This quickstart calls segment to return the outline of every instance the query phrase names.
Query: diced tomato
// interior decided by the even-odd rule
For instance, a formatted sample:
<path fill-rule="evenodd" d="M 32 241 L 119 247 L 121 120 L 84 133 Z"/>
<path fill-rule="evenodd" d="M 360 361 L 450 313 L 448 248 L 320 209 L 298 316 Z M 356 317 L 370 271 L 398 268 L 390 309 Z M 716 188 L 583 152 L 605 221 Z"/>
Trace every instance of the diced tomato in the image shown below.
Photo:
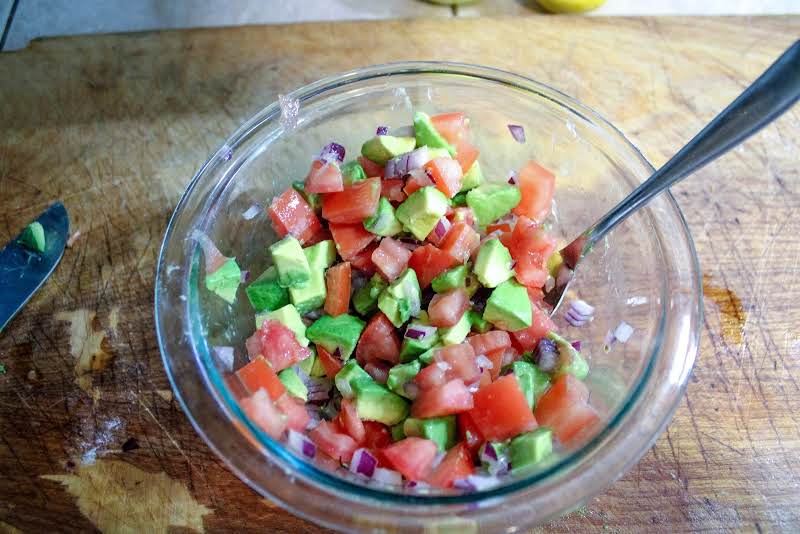
<path fill-rule="evenodd" d="M 329 226 L 339 254 L 344 260 L 349 261 L 353 260 L 356 255 L 367 247 L 374 239 L 375 235 L 365 229 L 362 223 L 352 224 L 337 224 L 331 223 Z M 352 261 L 353 265 L 357 262 Z"/>
<path fill-rule="evenodd" d="M 287 393 L 278 398 L 274 403 L 286 417 L 287 427 L 299 432 L 305 430 L 310 420 L 310 416 L 305 408 L 305 404 L 301 399 L 291 396 Z"/>
<path fill-rule="evenodd" d="M 492 363 L 492 367 L 489 374 L 490 381 L 497 379 L 500 373 L 502 366 L 504 355 L 507 349 L 506 347 L 484 353 L 486 356 Z M 484 385 L 486 384 L 482 384 L 481 387 Z"/>
<path fill-rule="evenodd" d="M 453 379 L 442 386 L 428 389 L 422 389 L 413 403 L 411 407 L 412 416 L 422 418 L 437 417 L 465 412 L 473 408 L 473 397 L 461 379 Z"/>
<path fill-rule="evenodd" d="M 470 416 L 486 440 L 501 441 L 535 429 L 538 425 L 515 376 L 511 374 L 502 377 L 477 391 L 474 395 L 474 407 L 470 412 Z"/>
<path fill-rule="evenodd" d="M 301 346 L 298 342 L 294 332 L 276 320 L 265 320 L 258 331 L 254 334 L 257 338 L 260 345 L 260 352 L 270 364 L 275 372 L 279 372 L 310 356 L 311 352 L 308 348 Z"/>
<path fill-rule="evenodd" d="M 437 157 L 425 164 L 424 169 L 433 180 L 437 188 L 450 199 L 460 191 L 463 173 L 458 161 L 444 157 Z"/>
<path fill-rule="evenodd" d="M 371 258 L 372 254 L 378 245 L 375 243 L 370 243 L 369 245 L 350 259 L 350 262 L 353 268 L 357 269 L 365 274 L 370 276 L 376 272 L 376 268 Z"/>
<path fill-rule="evenodd" d="M 309 193 L 323 193 L 338 192 L 343 190 L 343 181 L 342 174 L 338 165 L 334 162 L 324 162 L 318 159 L 313 161 L 310 172 L 306 178 L 304 188 Z"/>
<path fill-rule="evenodd" d="M 409 437 L 389 445 L 383 449 L 384 456 L 389 463 L 409 480 L 425 480 L 432 470 L 432 464 L 438 452 L 438 447 L 434 441 L 416 437 Z"/>
<path fill-rule="evenodd" d="M 364 219 L 373 215 L 377 209 L 381 191 L 380 178 L 369 178 L 345 187 L 341 192 L 323 194 L 322 207 L 322 216 L 331 223 L 344 224 L 362 223 Z"/>
<path fill-rule="evenodd" d="M 512 239 L 513 235 L 512 232 L 501 232 L 496 236 L 505 247 L 508 248 L 512 246 Z"/>
<path fill-rule="evenodd" d="M 548 332 L 557 330 L 556 326 L 545 311 L 539 306 L 537 302 L 532 302 L 532 322 L 531 326 L 511 333 L 512 336 L 521 350 L 525 352 L 534 350 L 539 340 L 546 336 Z"/>
<path fill-rule="evenodd" d="M 517 178 L 521 194 L 521 199 L 519 203 L 513 210 L 514 214 L 528 217 L 537 222 L 542 222 L 551 211 L 555 185 L 555 175 L 534 161 L 529 161 L 520 171 Z"/>
<path fill-rule="evenodd" d="M 428 313 L 430 324 L 439 327 L 449 327 L 455 325 L 460 320 L 464 313 L 469 307 L 469 297 L 463 287 L 456 287 L 444 293 L 435 294 L 428 307 Z"/>
<path fill-rule="evenodd" d="M 479 150 L 465 138 L 461 138 L 456 145 L 456 160 L 459 164 L 462 170 L 463 174 L 466 174 L 477 159 L 479 155 Z"/>
<path fill-rule="evenodd" d="M 473 252 L 477 250 L 480 244 L 480 237 L 473 227 L 463 222 L 459 222 L 454 224 L 448 233 L 441 247 L 442 250 L 446 252 L 459 263 L 463 263 L 467 261 Z"/>
<path fill-rule="evenodd" d="M 435 356 L 436 361 L 447 363 L 448 368 L 445 374 L 447 382 L 454 379 L 460 379 L 466 384 L 470 384 L 480 377 L 480 369 L 475 361 L 476 355 L 471 345 L 465 342 L 460 344 L 446 346 L 436 351 Z"/>
<path fill-rule="evenodd" d="M 364 170 L 366 175 L 369 177 L 377 177 L 384 178 L 384 167 L 366 158 L 359 156 L 357 160 Z"/>
<path fill-rule="evenodd" d="M 251 394 L 262 388 L 268 392 L 272 400 L 276 400 L 284 394 L 286 390 L 276 373 L 263 356 L 258 356 L 246 365 L 238 370 L 236 373 L 242 383 Z"/>
<path fill-rule="evenodd" d="M 343 366 L 342 361 L 338 358 L 333 356 L 326 350 L 321 345 L 317 345 L 317 355 L 324 370 L 327 377 L 331 379 L 334 379 L 336 375 Z"/>
<path fill-rule="evenodd" d="M 446 376 L 446 372 L 448 368 L 447 364 L 443 363 L 440 364 L 434 363 L 425 367 L 414 377 L 413 381 L 422 389 L 429 389 L 443 386 L 447 381 Z"/>
<path fill-rule="evenodd" d="M 552 428 L 555 436 L 563 443 L 567 443 L 578 435 L 584 428 L 590 428 L 600 420 L 596 411 L 588 404 L 589 392 L 585 384 L 570 374 L 566 374 L 558 378 L 549 390 L 537 401 L 535 409 L 535 416 L 541 424 Z"/>
<path fill-rule="evenodd" d="M 324 307 L 325 312 L 333 317 L 346 313 L 349 308 L 351 279 L 351 267 L 349 262 L 343 262 L 333 266 L 327 270 L 325 275 L 326 283 L 326 297 Z"/>
<path fill-rule="evenodd" d="M 411 255 L 411 251 L 398 241 L 395 240 L 390 237 L 386 237 L 381 240 L 379 245 L 372 254 L 372 261 L 379 271 L 390 283 L 406 270 Z"/>
<path fill-rule="evenodd" d="M 381 423 L 373 421 L 362 421 L 365 428 L 365 434 L 364 447 L 371 449 L 380 449 L 387 446 L 393 442 L 391 436 L 390 430 L 386 426 Z"/>
<path fill-rule="evenodd" d="M 358 447 L 356 441 L 350 436 L 341 432 L 339 427 L 328 421 L 321 421 L 315 428 L 310 431 L 308 435 L 321 451 L 334 459 L 349 463 L 353 454 Z"/>
<path fill-rule="evenodd" d="M 405 183 L 400 177 L 395 179 L 386 179 L 382 180 L 382 190 L 381 195 L 389 200 L 393 202 L 400 203 L 404 201 L 407 197 L 406 193 L 403 190 Z"/>
<path fill-rule="evenodd" d="M 421 288 L 426 288 L 436 276 L 441 274 L 448 269 L 457 265 L 459 261 L 446 252 L 430 244 L 418 248 L 413 252 L 409 261 L 409 265 L 416 273 Z"/>
<path fill-rule="evenodd" d="M 513 230 L 511 241 L 508 248 L 515 262 L 514 271 L 517 279 L 521 284 L 532 287 L 543 287 L 548 277 L 548 270 L 545 263 L 556 247 L 556 240 L 546 234 L 540 226 L 525 216 L 520 216 Z"/>
<path fill-rule="evenodd" d="M 486 230 L 487 235 L 496 232 L 508 233 L 512 232 L 511 225 L 507 222 L 498 222 L 487 225 Z"/>
<path fill-rule="evenodd" d="M 250 391 L 246 388 L 236 373 L 224 375 L 224 380 L 229 392 L 235 399 L 239 400 L 250 395 Z"/>
<path fill-rule="evenodd" d="M 442 488 L 452 488 L 454 481 L 463 479 L 475 473 L 475 469 L 469 449 L 465 443 L 461 442 L 456 445 L 449 450 L 441 462 L 427 478 L 427 482 L 432 486 Z"/>
<path fill-rule="evenodd" d="M 364 364 L 364 369 L 377 383 L 385 384 L 388 378 L 389 366 L 385 364 L 375 361 L 371 361 Z"/>
<path fill-rule="evenodd" d="M 434 127 L 441 136 L 449 143 L 455 145 L 463 137 L 467 130 L 467 122 L 464 113 L 460 112 L 452 112 L 433 116 L 430 119 Z"/>
<path fill-rule="evenodd" d="M 389 319 L 382 313 L 378 311 L 370 320 L 363 332 L 359 340 L 356 350 L 356 355 L 358 359 L 367 362 L 380 360 L 394 364 L 399 363 L 399 355 L 401 346 L 395 328 Z"/>
<path fill-rule="evenodd" d="M 260 389 L 251 396 L 243 399 L 240 402 L 241 408 L 250 419 L 273 439 L 279 439 L 285 430 L 287 425 L 287 419 L 285 415 L 278 410 L 265 389 Z"/>
<path fill-rule="evenodd" d="M 468 207 L 460 206 L 453 209 L 453 213 L 449 216 L 450 221 L 454 224 L 458 222 L 462 222 L 474 228 L 475 224 L 474 213 L 472 209 Z"/>
<path fill-rule="evenodd" d="M 337 418 L 339 426 L 360 445 L 364 443 L 366 435 L 365 427 L 358 415 L 355 404 L 350 399 L 343 399 L 341 402 L 341 408 Z"/>
<path fill-rule="evenodd" d="M 484 354 L 511 346 L 511 339 L 507 332 L 500 330 L 493 330 L 486 333 L 471 336 L 466 340 L 472 347 L 476 354 Z"/>
<path fill-rule="evenodd" d="M 317 232 L 309 239 L 303 243 L 306 246 L 311 246 L 325 240 L 333 239 L 329 229 L 324 227 Z"/>
<path fill-rule="evenodd" d="M 544 293 L 542 288 L 537 288 L 527 287 L 527 291 L 530 299 L 533 304 L 541 303 L 544 298 Z"/>
<path fill-rule="evenodd" d="M 418 169 L 409 173 L 403 189 L 404 193 L 409 196 L 416 191 L 427 186 L 433 186 L 434 183 L 430 176 L 423 170 Z"/>
<path fill-rule="evenodd" d="M 473 457 L 477 455 L 481 445 L 485 442 L 485 440 L 475 424 L 472 420 L 468 411 L 457 415 L 457 422 L 460 440 L 465 443 Z"/>
<path fill-rule="evenodd" d="M 273 223 L 273 227 L 281 238 L 290 233 L 302 243 L 306 242 L 323 228 L 314 211 L 301 195 L 291 187 L 290 187 L 279 196 L 274 198 L 268 211 L 269 216 Z"/>

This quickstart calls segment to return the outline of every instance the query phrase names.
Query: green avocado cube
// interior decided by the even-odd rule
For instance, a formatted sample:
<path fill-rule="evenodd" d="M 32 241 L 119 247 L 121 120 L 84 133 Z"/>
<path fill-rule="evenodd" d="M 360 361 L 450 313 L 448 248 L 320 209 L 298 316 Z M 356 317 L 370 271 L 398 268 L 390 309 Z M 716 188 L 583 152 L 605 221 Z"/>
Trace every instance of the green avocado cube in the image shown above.
<path fill-rule="evenodd" d="M 404 388 L 405 384 L 413 379 L 419 372 L 421 368 L 420 362 L 415 360 L 411 362 L 403 364 L 399 364 L 392 367 L 389 372 L 386 384 L 390 390 L 404 397 L 409 398 Z"/>
<path fill-rule="evenodd" d="M 381 165 L 385 165 L 388 160 L 411 151 L 416 147 L 416 139 L 408 137 L 398 137 L 387 135 L 378 135 L 365 142 L 362 146 L 361 152 L 364 157 L 372 161 Z"/>
<path fill-rule="evenodd" d="M 454 345 L 463 342 L 472 327 L 467 313 L 464 313 L 456 324 L 450 327 L 443 327 L 438 330 L 440 339 L 443 345 Z"/>
<path fill-rule="evenodd" d="M 432 280 L 431 287 L 437 293 L 443 293 L 455 288 L 464 286 L 469 272 L 469 266 L 466 264 L 462 264 L 446 271 Z"/>
<path fill-rule="evenodd" d="M 322 377 L 326 375 L 324 368 L 321 363 L 321 361 L 317 354 L 315 346 L 308 347 L 311 351 L 311 356 L 302 360 L 297 364 L 301 370 L 311 377 Z"/>
<path fill-rule="evenodd" d="M 291 395 L 299 398 L 306 402 L 308 397 L 308 389 L 307 387 L 300 378 L 295 370 L 291 367 L 283 370 L 278 373 L 278 377 L 285 387 L 288 393 Z"/>
<path fill-rule="evenodd" d="M 408 362 L 414 360 L 418 356 L 433 346 L 439 340 L 438 331 L 433 334 L 417 339 L 404 336 L 401 346 L 400 357 L 400 362 Z M 428 325 L 424 325 L 418 321 L 414 321 L 407 326 L 406 331 L 410 328 L 417 326 L 423 326 L 428 327 Z"/>
<path fill-rule="evenodd" d="M 555 342 L 558 349 L 559 356 L 559 360 L 553 375 L 556 377 L 566 374 L 571 374 L 580 380 L 585 379 L 589 371 L 589 367 L 587 362 L 580 353 L 573 347 L 571 343 L 554 332 L 549 332 L 546 337 Z"/>
<path fill-rule="evenodd" d="M 418 357 L 418 361 L 423 365 L 430 365 L 434 360 L 435 354 L 437 350 L 443 347 L 442 343 L 438 343 L 423 353 Z"/>
<path fill-rule="evenodd" d="M 465 191 L 461 191 L 452 197 L 450 200 L 451 205 L 457 207 L 462 207 L 467 206 L 466 200 L 467 192 Z"/>
<path fill-rule="evenodd" d="M 310 266 L 310 277 L 308 282 L 300 287 L 290 287 L 288 291 L 291 301 L 301 314 L 317 309 L 323 306 L 326 296 L 325 270 L 333 264 L 336 258 L 336 249 L 333 240 L 324 240 L 312 246 L 302 249 Z"/>
<path fill-rule="evenodd" d="M 310 193 L 305 190 L 305 185 L 304 181 L 293 181 L 292 186 L 303 198 L 310 206 L 313 210 L 317 210 L 321 209 L 322 205 L 322 198 L 320 194 L 316 193 Z"/>
<path fill-rule="evenodd" d="M 270 311 L 277 309 L 289 303 L 289 297 L 287 289 L 281 286 L 278 282 L 278 275 L 275 266 L 271 266 L 246 287 L 246 293 L 252 306 L 257 312 Z"/>
<path fill-rule="evenodd" d="M 454 157 L 456 153 L 455 147 L 448 143 L 441 134 L 437 131 L 432 122 L 429 115 L 419 111 L 414 114 L 413 122 L 416 139 L 416 147 L 427 146 L 430 148 L 442 148 L 448 151 L 449 156 Z"/>
<path fill-rule="evenodd" d="M 349 358 L 353 351 L 365 326 L 364 321 L 347 313 L 334 317 L 326 315 L 317 320 L 307 328 L 306 335 L 310 340 L 326 349 L 329 353 L 334 354 L 338 348 L 340 358 L 345 361 Z"/>
<path fill-rule="evenodd" d="M 299 287 L 305 285 L 310 280 L 310 267 L 305 254 L 298 240 L 294 237 L 290 235 L 268 247 L 278 274 L 278 283 L 283 287 Z"/>
<path fill-rule="evenodd" d="M 341 171 L 344 185 L 352 185 L 353 183 L 367 179 L 366 173 L 361 165 L 356 161 L 351 161 L 341 166 Z"/>
<path fill-rule="evenodd" d="M 404 226 L 410 232 L 419 240 L 425 240 L 437 223 L 446 212 L 449 204 L 447 197 L 435 187 L 427 186 L 419 189 L 410 195 L 396 210 L 396 217 Z"/>
<path fill-rule="evenodd" d="M 416 274 L 413 269 L 407 268 L 400 276 L 381 293 L 378 299 L 378 307 L 396 327 L 400 327 L 413 316 L 418 316 L 421 310 L 421 292 Z"/>
<path fill-rule="evenodd" d="M 403 230 L 403 226 L 396 217 L 395 210 L 389 200 L 384 197 L 380 197 L 378 207 L 374 215 L 364 220 L 363 225 L 366 230 L 377 235 L 384 236 L 393 236 L 399 233 Z"/>
<path fill-rule="evenodd" d="M 552 430 L 545 427 L 541 427 L 533 431 L 522 434 L 512 439 L 510 446 L 510 461 L 515 471 L 532 466 L 540 462 L 550 455 L 553 449 L 552 436 Z"/>
<path fill-rule="evenodd" d="M 400 423 L 395 425 L 390 428 L 391 436 L 393 441 L 396 442 L 406 438 L 404 431 L 404 423 Z"/>
<path fill-rule="evenodd" d="M 421 437 L 435 442 L 439 450 L 443 452 L 455 445 L 456 439 L 456 417 L 453 415 L 447 416 L 422 419 L 409 417 L 404 421 L 403 428 L 405 436 L 417 437 Z"/>
<path fill-rule="evenodd" d="M 375 274 L 366 285 L 356 291 L 353 295 L 353 305 L 355 309 L 360 315 L 365 316 L 376 310 L 379 296 L 388 284 L 379 274 Z"/>
<path fill-rule="evenodd" d="M 234 258 L 228 258 L 214 273 L 206 273 L 205 284 L 207 289 L 217 295 L 230 304 L 234 303 L 238 287 L 241 281 L 241 271 Z"/>
<path fill-rule="evenodd" d="M 45 251 L 46 241 L 43 225 L 39 221 L 34 221 L 25 228 L 19 237 L 19 243 L 29 249 L 41 253 Z"/>
<path fill-rule="evenodd" d="M 309 264 L 310 268 L 322 270 L 329 268 L 336 262 L 337 252 L 334 240 L 324 240 L 303 249 L 305 255 Z"/>
<path fill-rule="evenodd" d="M 386 425 L 394 425 L 402 421 L 408 416 L 409 404 L 404 398 L 390 391 L 384 386 L 373 381 L 357 380 L 352 385 L 358 417 L 363 420 L 380 422 Z"/>
<path fill-rule="evenodd" d="M 520 387 L 525 395 L 527 401 L 530 408 L 533 409 L 537 400 L 549 387 L 550 382 L 548 374 L 543 372 L 534 364 L 524 361 L 517 361 L 512 364 L 512 370 L 518 380 Z"/>
<path fill-rule="evenodd" d="M 373 382 L 373 378 L 360 367 L 356 360 L 351 360 L 344 364 L 344 365 L 334 377 L 334 382 L 337 389 L 344 398 L 349 399 L 353 398 L 354 392 L 353 387 L 356 382 L 363 381 Z"/>
<path fill-rule="evenodd" d="M 489 288 L 494 288 L 513 277 L 514 274 L 511 268 L 512 260 L 511 254 L 505 246 L 495 237 L 484 242 L 479 249 L 473 270 L 482 285 Z"/>
<path fill-rule="evenodd" d="M 532 323 L 532 308 L 526 288 L 513 280 L 509 280 L 499 285 L 492 293 L 487 301 L 483 315 L 483 319 L 504 330 L 515 331 L 529 327 Z"/>
<path fill-rule="evenodd" d="M 276 320 L 294 332 L 298 342 L 304 346 L 309 346 L 309 340 L 306 336 L 306 332 L 307 328 L 295 306 L 290 303 L 278 309 L 270 312 L 256 314 L 256 328 L 259 328 L 265 319 Z"/>
<path fill-rule="evenodd" d="M 467 313 L 471 326 L 472 330 L 478 333 L 485 333 L 492 329 L 492 325 L 488 321 L 484 320 L 482 316 L 479 312 L 472 310 L 468 310 Z"/>
<path fill-rule="evenodd" d="M 466 192 L 479 186 L 484 182 L 484 178 L 482 172 L 479 162 L 475 161 L 466 173 L 462 176 L 462 185 L 461 192 Z"/>
<path fill-rule="evenodd" d="M 513 185 L 493 183 L 484 183 L 468 192 L 466 201 L 468 206 L 472 209 L 479 226 L 484 227 L 510 212 L 520 202 L 521 196 L 519 188 Z"/>
<path fill-rule="evenodd" d="M 444 158 L 451 159 L 454 157 L 450 153 L 446 148 L 432 147 L 428 147 L 428 155 L 429 161 L 438 158 Z"/>

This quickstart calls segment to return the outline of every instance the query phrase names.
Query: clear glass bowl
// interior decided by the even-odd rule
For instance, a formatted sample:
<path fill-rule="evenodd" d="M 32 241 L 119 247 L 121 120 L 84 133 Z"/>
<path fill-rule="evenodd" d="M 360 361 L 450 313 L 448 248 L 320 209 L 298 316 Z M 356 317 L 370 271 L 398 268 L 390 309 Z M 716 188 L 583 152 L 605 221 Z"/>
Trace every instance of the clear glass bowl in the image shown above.
<path fill-rule="evenodd" d="M 204 290 L 200 249 L 187 237 L 194 229 L 207 233 L 223 252 L 257 275 L 268 265 L 267 247 L 276 237 L 264 212 L 247 221 L 242 214 L 255 203 L 265 206 L 292 182 L 306 176 L 311 158 L 331 139 L 344 145 L 352 157 L 379 124 L 395 127 L 410 123 L 412 110 L 419 109 L 432 113 L 461 110 L 471 118 L 473 142 L 480 148 L 482 168 L 489 179 L 504 180 L 531 157 L 557 173 L 555 231 L 566 242 L 651 174 L 654 168 L 619 131 L 589 108 L 555 90 L 524 77 L 489 68 L 447 63 L 403 63 L 364 68 L 316 82 L 287 95 L 301 103 L 295 128 L 283 124 L 278 104 L 267 106 L 235 132 L 195 175 L 173 214 L 163 242 L 156 281 L 156 322 L 160 348 L 173 389 L 198 433 L 240 478 L 257 491 L 298 515 L 325 526 L 356 531 L 494 531 L 532 526 L 577 506 L 609 485 L 644 454 L 667 424 L 682 395 L 695 358 L 701 319 L 700 271 L 689 231 L 674 198 L 666 192 L 614 231 L 603 246 L 597 248 L 574 284 L 575 293 L 597 307 L 595 320 L 579 330 L 557 321 L 568 338 L 581 340 L 593 371 L 587 380 L 605 425 L 578 447 L 562 450 L 535 472 L 487 492 L 468 494 L 442 491 L 424 495 L 388 491 L 340 476 L 302 461 L 251 423 L 238 406 L 235 393 L 226 387 L 222 365 L 211 356 L 210 346 L 236 346 L 236 368 L 246 363 L 244 341 L 254 330 L 253 313 L 241 286 L 235 306 L 229 306 Z M 636 329 L 628 342 L 607 347 L 607 334 L 623 320 Z M 507 130 L 508 123 L 524 125 L 527 136 L 526 144 L 516 143 Z"/>

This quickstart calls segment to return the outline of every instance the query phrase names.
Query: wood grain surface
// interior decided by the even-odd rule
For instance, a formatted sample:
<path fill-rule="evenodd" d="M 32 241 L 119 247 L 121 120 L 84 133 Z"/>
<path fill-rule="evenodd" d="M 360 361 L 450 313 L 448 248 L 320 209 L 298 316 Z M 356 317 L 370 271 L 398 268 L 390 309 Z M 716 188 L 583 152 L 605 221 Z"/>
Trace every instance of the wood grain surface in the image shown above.
<path fill-rule="evenodd" d="M 0 494 L 0 532 L 139 531 L 143 532 L 190 531 L 317 532 L 317 528 L 259 497 L 228 471 L 196 434 L 171 395 L 156 343 L 153 318 L 154 264 L 168 217 L 192 174 L 241 121 L 288 89 L 347 68 L 402 59 L 446 59 L 481 63 L 522 73 L 554 86 L 587 103 L 622 128 L 657 166 L 753 80 L 800 32 L 800 18 L 603 19 L 530 17 L 520 18 L 320 24 L 85 37 L 37 41 L 24 51 L 0 54 L 0 242 L 6 242 L 53 200 L 63 199 L 80 234 L 51 279 L 0 337 Z M 673 190 L 692 230 L 705 274 L 705 322 L 699 356 L 687 393 L 666 433 L 631 471 L 584 507 L 544 527 L 549 531 L 800 531 L 800 337 L 798 311 L 800 109 L 795 109 L 743 146 Z"/>

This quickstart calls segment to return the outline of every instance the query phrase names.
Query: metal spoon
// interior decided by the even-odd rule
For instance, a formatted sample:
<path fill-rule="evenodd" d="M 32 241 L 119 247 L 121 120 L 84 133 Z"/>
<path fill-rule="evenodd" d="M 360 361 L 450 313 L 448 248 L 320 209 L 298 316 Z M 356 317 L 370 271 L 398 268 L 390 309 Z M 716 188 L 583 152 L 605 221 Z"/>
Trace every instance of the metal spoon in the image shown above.
<path fill-rule="evenodd" d="M 554 287 L 546 293 L 545 300 L 553 306 L 552 316 L 556 312 L 572 279 L 577 266 L 599 241 L 626 218 L 649 202 L 652 198 L 737 145 L 774 120 L 793 105 L 800 97 L 800 40 L 787 50 L 733 102 L 712 121 L 662 167 L 578 237 L 560 251 L 563 262 Z"/>

